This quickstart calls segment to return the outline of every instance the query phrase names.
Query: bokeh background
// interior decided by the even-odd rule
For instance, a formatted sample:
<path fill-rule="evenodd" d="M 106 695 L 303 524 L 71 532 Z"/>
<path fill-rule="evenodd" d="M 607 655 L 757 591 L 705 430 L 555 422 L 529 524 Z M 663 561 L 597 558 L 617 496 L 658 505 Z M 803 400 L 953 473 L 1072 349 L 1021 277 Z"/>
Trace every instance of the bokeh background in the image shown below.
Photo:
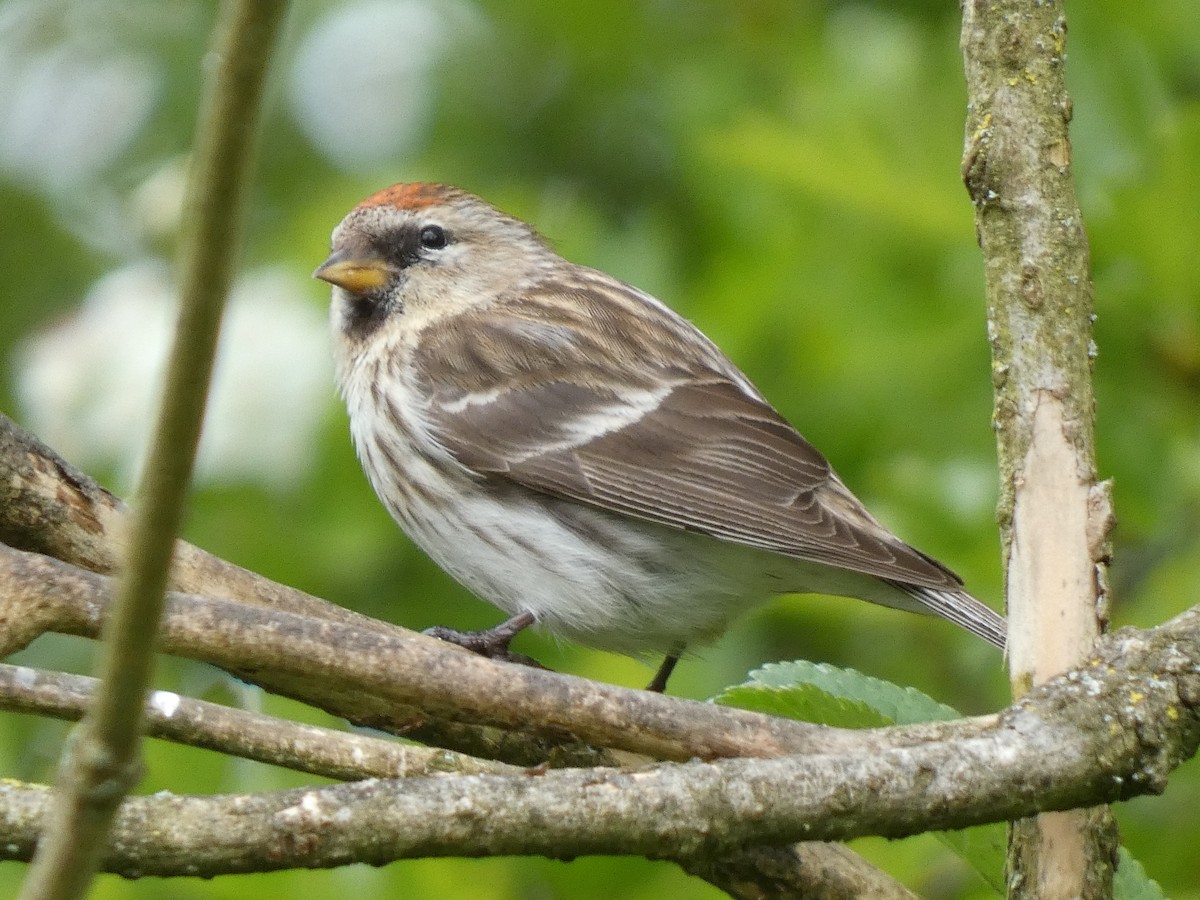
<path fill-rule="evenodd" d="M 425 561 L 388 520 L 359 471 L 331 379 L 326 330 L 327 287 L 307 277 L 325 256 L 330 229 L 363 196 L 397 180 L 458 183 L 537 225 L 566 256 L 644 286 L 697 322 L 836 465 L 846 481 L 896 532 L 955 567 L 978 596 L 1000 603 L 995 474 L 982 274 L 969 201 L 958 177 L 965 103 L 956 4 L 927 2 L 508 0 L 298 1 L 277 60 L 244 262 L 227 325 L 186 538 L 239 564 L 361 611 L 411 626 L 487 627 L 499 618 Z M 116 491 L 128 495 L 136 474 L 172 312 L 171 262 L 179 230 L 182 186 L 215 5 L 197 0 L 6 0 L 0 13 L 0 407 Z M 1101 0 L 1070 6 L 1069 71 L 1076 173 L 1095 269 L 1099 457 L 1103 474 L 1116 478 L 1117 530 L 1114 623 L 1152 626 L 1200 598 L 1200 123 L 1200 18 L 1187 0 L 1140 4 Z M 1007 690 L 997 654 L 946 624 L 829 598 L 784 598 L 760 609 L 675 674 L 672 692 L 704 699 L 766 661 L 799 658 L 833 662 L 916 687 L 971 713 L 1002 706 Z M 668 864 L 616 859 L 403 861 L 386 867 L 201 880 L 99 881 L 96 898 L 242 898 L 290 894 L 499 898 L 714 897 L 719 893 Z M 1164 795 L 1117 807 L 1126 844 L 1173 898 L 1200 897 L 1199 763 L 1178 770 Z M 142 791 L 227 792 L 310 784 L 313 778 L 152 741 Z M 926 897 L 987 897 L 988 888 L 930 837 L 894 842 L 863 840 L 855 845 Z M 47 782 L 67 728 L 58 722 L 0 715 L 0 774 Z M 164 660 L 157 686 L 330 725 L 329 718 L 246 687 L 197 664 Z M 638 686 L 652 673 L 645 664 L 528 635 L 518 645 L 557 669 Z M 92 649 L 85 641 L 44 638 L 19 656 L 25 663 L 90 672 Z M 0 897 L 16 893 L 24 867 L 0 863 Z"/>

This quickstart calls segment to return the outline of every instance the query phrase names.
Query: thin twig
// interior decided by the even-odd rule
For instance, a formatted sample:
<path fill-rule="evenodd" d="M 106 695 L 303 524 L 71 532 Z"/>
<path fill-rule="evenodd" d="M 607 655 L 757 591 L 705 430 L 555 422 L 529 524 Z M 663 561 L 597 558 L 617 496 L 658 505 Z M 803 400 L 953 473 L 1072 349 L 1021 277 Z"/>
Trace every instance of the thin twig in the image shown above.
<path fill-rule="evenodd" d="M 233 276 L 260 117 L 266 69 L 286 4 L 280 0 L 239 0 L 224 7 L 215 44 L 216 73 L 201 110 L 187 205 L 187 229 L 182 244 L 180 316 L 167 370 L 164 395 L 148 453 L 116 607 L 110 621 L 101 660 L 101 684 L 94 706 L 74 732 L 60 766 L 58 799 L 22 891 L 23 900 L 70 900 L 84 895 L 91 881 L 116 808 L 140 775 L 139 746 L 143 699 L 151 674 L 156 633 L 182 509 L 197 446 L 224 304 Z"/>
<path fill-rule="evenodd" d="M 296 722 L 189 698 L 172 692 L 152 691 L 145 704 L 146 735 L 342 781 L 370 778 L 409 777 L 449 774 L 516 773 L 517 767 L 442 750 L 406 744 Z M 96 689 L 97 680 L 87 677 L 0 663 L 0 709 L 76 721 L 84 714 Z"/>

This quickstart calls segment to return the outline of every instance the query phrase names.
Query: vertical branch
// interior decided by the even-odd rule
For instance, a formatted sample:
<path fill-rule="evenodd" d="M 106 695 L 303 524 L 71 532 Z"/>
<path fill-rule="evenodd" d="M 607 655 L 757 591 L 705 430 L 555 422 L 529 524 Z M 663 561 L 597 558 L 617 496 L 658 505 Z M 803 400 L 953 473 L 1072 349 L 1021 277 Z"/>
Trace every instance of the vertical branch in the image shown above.
<path fill-rule="evenodd" d="M 181 246 L 180 314 L 166 375 L 164 393 L 134 509 L 129 548 L 112 615 L 105 626 L 100 688 L 91 709 L 73 734 L 60 766 L 59 788 L 22 893 L 24 900 L 62 900 L 84 896 L 97 868 L 116 809 L 139 776 L 143 698 L 149 682 L 172 551 L 196 451 L 224 305 L 234 271 L 269 54 L 286 5 L 283 1 L 229 0 L 223 9 L 212 61 L 216 69 L 200 112 L 186 212 L 187 229 Z"/>
<path fill-rule="evenodd" d="M 969 99 L 962 175 L 975 206 L 978 237 L 984 257 L 1001 480 L 999 513 L 1008 593 L 1010 673 L 1016 696 L 1083 660 L 1100 631 L 1104 617 L 1106 556 L 1112 517 L 1107 483 L 1097 483 L 1094 454 L 1094 400 L 1091 381 L 1092 301 L 1088 249 L 1071 175 L 1068 127 L 1072 109 L 1063 78 L 1066 25 L 1061 0 L 964 0 L 962 42 Z M 1010 836 L 1009 871 L 1010 897 L 1110 897 L 1116 832 L 1106 807 L 1096 810 L 1047 815 L 1015 824 Z"/>

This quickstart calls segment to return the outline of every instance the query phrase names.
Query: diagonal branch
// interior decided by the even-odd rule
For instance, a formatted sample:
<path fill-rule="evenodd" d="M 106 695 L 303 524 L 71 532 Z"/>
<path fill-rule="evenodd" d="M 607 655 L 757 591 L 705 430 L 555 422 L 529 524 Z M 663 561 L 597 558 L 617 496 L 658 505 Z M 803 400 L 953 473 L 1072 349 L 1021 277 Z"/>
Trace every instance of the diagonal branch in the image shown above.
<path fill-rule="evenodd" d="M 128 509 L 126 504 L 0 412 L 0 541 L 12 547 L 46 555 L 100 574 L 115 575 L 128 549 Z M 245 603 L 387 631 L 396 627 L 350 611 L 235 565 L 186 542 L 176 541 L 169 582 L 172 590 L 218 597 L 235 597 Z M 7 634 L 0 634 L 0 656 L 12 652 Z"/>
<path fill-rule="evenodd" d="M 898 837 L 933 829 L 949 829 L 1096 804 L 1162 790 L 1171 769 L 1200 745 L 1200 607 L 1148 632 L 1125 629 L 1103 640 L 1091 664 L 1038 688 L 994 719 L 959 723 L 941 738 L 911 744 L 906 727 L 858 733 L 837 751 L 772 759 L 737 759 L 662 765 L 639 770 L 559 770 L 513 776 L 460 776 L 377 781 L 256 795 L 133 798 L 123 808 L 105 866 L 126 875 L 218 874 L 290 867 L 327 867 L 354 861 L 380 864 L 406 857 L 536 854 L 560 858 L 589 854 L 636 854 L 682 860 L 738 851 L 749 844 L 841 839 L 870 834 Z M 7 787 L 0 842 L 14 858 L 27 858 L 46 804 L 40 788 Z"/>
<path fill-rule="evenodd" d="M 210 663 L 267 689 L 313 704 L 359 724 L 385 725 L 402 732 L 407 722 L 392 711 L 396 708 L 411 716 L 433 715 L 452 720 L 535 732 L 556 741 L 575 739 L 660 759 L 766 756 L 835 750 L 854 737 L 854 733 L 584 680 L 577 677 L 488 660 L 427 637 L 398 629 L 388 633 L 207 597 L 170 593 L 162 624 L 160 645 L 165 652 Z M 51 559 L 0 547 L 0 622 L 37 622 L 39 628 L 95 638 L 109 606 L 111 580 Z M 913 733 L 929 733 L 946 727 L 945 722 L 913 727 Z"/>

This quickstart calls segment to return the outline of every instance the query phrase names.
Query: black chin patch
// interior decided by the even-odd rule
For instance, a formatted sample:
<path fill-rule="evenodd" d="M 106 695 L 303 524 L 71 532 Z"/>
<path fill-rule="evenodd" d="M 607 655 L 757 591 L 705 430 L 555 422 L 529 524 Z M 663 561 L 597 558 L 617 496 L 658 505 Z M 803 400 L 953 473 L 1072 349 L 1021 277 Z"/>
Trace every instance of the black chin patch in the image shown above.
<path fill-rule="evenodd" d="M 400 311 L 402 307 L 395 299 L 392 291 L 360 296 L 343 291 L 341 299 L 342 307 L 345 312 L 342 324 L 342 330 L 350 339 L 363 340 L 380 327 L 389 316 Z"/>
<path fill-rule="evenodd" d="M 392 271 L 399 273 L 396 278 L 375 291 L 357 296 L 343 289 L 340 300 L 345 311 L 342 326 L 343 332 L 351 339 L 363 340 L 378 329 L 389 316 L 402 314 L 403 310 L 398 294 L 408 268 L 423 261 L 421 238 L 422 226 L 413 222 L 407 222 L 398 227 L 376 232 L 360 229 L 348 234 L 346 240 L 352 254 L 357 251 L 366 257 L 385 260 Z"/>

